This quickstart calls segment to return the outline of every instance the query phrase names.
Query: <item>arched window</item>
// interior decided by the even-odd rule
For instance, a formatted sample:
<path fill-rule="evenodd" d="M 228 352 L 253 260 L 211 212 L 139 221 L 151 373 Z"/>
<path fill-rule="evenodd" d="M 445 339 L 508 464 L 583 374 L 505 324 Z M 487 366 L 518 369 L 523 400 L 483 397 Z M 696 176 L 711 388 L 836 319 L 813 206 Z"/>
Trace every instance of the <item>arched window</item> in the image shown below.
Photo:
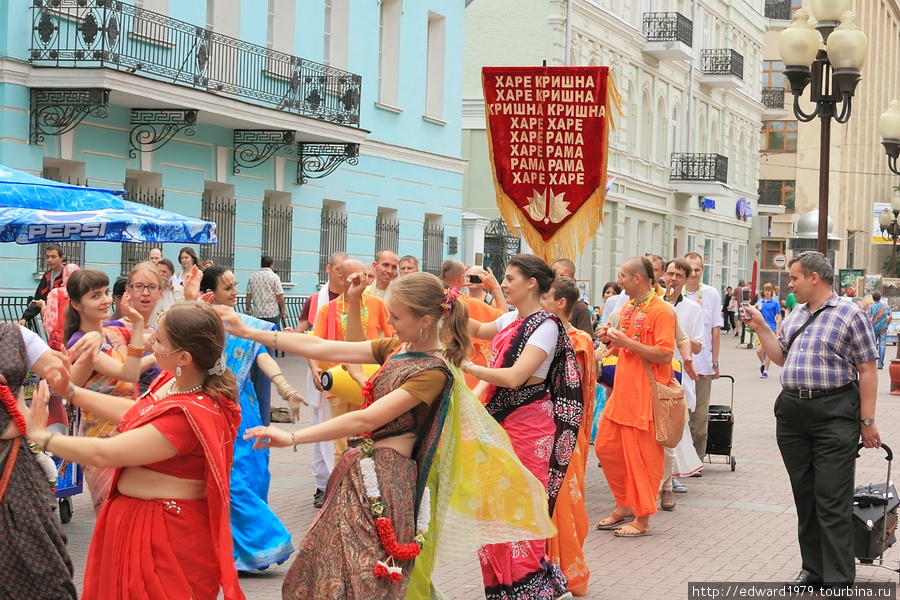
<path fill-rule="evenodd" d="M 670 146 L 669 150 L 670 154 L 675 153 L 679 151 L 680 143 L 678 136 L 679 133 L 678 126 L 679 113 L 677 105 L 672 108 L 672 115 L 670 125 L 671 132 L 670 139 Z"/>
<path fill-rule="evenodd" d="M 666 139 L 667 131 L 665 123 L 667 112 L 663 98 L 661 96 L 658 100 L 656 112 L 654 116 L 658 123 L 656 130 L 656 142 L 654 150 L 656 161 L 660 163 L 667 163 L 665 156 L 667 147 Z"/>
<path fill-rule="evenodd" d="M 645 89 L 642 95 L 639 116 L 640 114 L 640 137 L 639 156 L 646 158 L 651 158 L 651 147 L 653 116 L 651 110 L 651 102 L 649 92 Z"/>

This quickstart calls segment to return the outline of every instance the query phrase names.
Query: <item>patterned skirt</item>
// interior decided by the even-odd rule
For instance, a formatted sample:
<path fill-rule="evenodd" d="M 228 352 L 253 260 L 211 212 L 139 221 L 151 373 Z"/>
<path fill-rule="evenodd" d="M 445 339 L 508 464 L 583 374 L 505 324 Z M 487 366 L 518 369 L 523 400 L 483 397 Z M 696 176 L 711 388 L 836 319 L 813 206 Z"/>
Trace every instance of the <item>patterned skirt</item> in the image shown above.
<path fill-rule="evenodd" d="M 362 455 L 359 448 L 349 448 L 336 466 L 328 483 L 324 505 L 315 518 L 284 581 L 282 593 L 284 600 L 318 599 L 337 600 L 393 600 L 405 596 L 413 561 L 397 561 L 396 565 L 403 569 L 403 580 L 396 582 L 374 576 L 374 568 L 378 560 L 387 562 L 387 554 L 380 542 L 371 512 L 359 464 Z M 415 461 L 387 448 L 376 448 L 373 457 L 386 516 L 392 521 L 398 542 L 403 544 L 411 542 L 415 533 L 414 504 L 417 470 Z"/>
<path fill-rule="evenodd" d="M 5 493 L 0 501 L 0 596 L 5 600 L 61 600 L 78 598 L 72 578 L 73 567 L 66 548 L 66 539 L 59 518 L 54 512 L 55 503 L 50 486 L 33 453 L 28 450 L 22 437 L 11 440 L 0 440 L 0 474 L 10 464 L 12 469 Z M 14 464 L 11 454 L 13 444 L 19 445 Z"/>

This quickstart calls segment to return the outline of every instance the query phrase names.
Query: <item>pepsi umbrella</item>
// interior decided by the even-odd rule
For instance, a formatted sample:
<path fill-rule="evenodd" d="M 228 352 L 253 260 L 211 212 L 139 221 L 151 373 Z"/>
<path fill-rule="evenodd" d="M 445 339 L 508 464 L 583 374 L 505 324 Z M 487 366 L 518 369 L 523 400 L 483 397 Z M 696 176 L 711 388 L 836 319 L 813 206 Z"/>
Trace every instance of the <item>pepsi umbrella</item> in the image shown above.
<path fill-rule="evenodd" d="M 0 164 L 0 242 L 13 242 L 27 244 L 52 242 L 91 241 L 210 244 L 217 242 L 214 223 L 190 218 L 164 210 L 123 200 L 124 192 L 89 188 L 57 182 L 15 170 Z"/>

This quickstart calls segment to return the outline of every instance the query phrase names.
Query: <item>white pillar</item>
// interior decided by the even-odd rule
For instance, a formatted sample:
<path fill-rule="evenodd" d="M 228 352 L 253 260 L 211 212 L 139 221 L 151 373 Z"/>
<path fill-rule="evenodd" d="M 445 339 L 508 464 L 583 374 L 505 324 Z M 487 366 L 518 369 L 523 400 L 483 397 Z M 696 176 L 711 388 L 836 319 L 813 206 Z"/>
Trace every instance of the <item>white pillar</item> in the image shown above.
<path fill-rule="evenodd" d="M 481 266 L 483 262 L 484 245 L 485 231 L 490 222 L 488 218 L 472 213 L 464 212 L 462 215 L 462 246 L 461 259 L 464 264 Z"/>

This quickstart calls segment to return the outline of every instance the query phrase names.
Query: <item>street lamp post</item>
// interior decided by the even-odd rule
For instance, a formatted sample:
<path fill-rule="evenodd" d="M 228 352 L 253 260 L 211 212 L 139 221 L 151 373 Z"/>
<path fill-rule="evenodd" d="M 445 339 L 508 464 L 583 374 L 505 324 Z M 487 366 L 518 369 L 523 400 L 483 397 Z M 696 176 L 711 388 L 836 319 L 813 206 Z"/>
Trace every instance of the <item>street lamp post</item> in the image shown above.
<path fill-rule="evenodd" d="M 817 116 L 820 120 L 820 144 L 818 230 L 817 250 L 827 256 L 828 190 L 829 186 L 831 119 L 843 124 L 849 120 L 852 110 L 852 98 L 860 79 L 860 70 L 867 53 L 867 37 L 855 25 L 855 14 L 849 11 L 851 0 L 812 0 L 812 11 L 819 21 L 814 28 L 809 22 L 809 15 L 803 8 L 795 13 L 793 23 L 780 36 L 779 49 L 794 99 L 792 112 L 800 122 L 812 122 Z M 811 82 L 810 100 L 816 106 L 810 114 L 803 111 L 800 105 L 800 98 Z"/>
<path fill-rule="evenodd" d="M 886 241 L 892 241 L 892 258 L 891 263 L 892 269 L 891 276 L 895 278 L 897 267 L 897 244 L 900 238 L 900 197 L 896 194 L 892 197 L 890 209 L 886 208 L 879 214 L 878 221 L 882 237 Z M 891 385 L 890 389 L 891 395 L 900 395 L 900 339 L 896 344 L 895 359 L 891 361 L 890 370 Z M 897 108 L 896 104 L 900 104 L 894 101 L 891 108 Z"/>

